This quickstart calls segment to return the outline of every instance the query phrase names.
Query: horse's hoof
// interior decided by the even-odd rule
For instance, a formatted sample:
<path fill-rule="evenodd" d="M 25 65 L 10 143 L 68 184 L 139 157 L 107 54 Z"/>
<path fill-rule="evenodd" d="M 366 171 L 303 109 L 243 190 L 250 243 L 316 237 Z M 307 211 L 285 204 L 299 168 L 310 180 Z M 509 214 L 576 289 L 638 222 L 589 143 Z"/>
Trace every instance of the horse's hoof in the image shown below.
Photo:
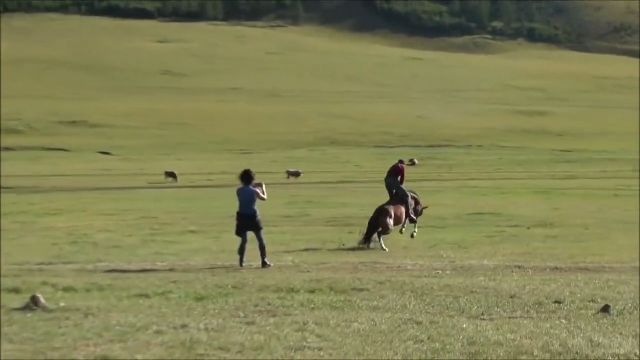
<path fill-rule="evenodd" d="M 404 229 L 400 229 L 399 233 L 402 234 L 404 233 Z"/>
<path fill-rule="evenodd" d="M 411 238 L 415 238 L 417 234 L 418 233 L 412 232 L 411 234 Z"/>
<path fill-rule="evenodd" d="M 384 248 L 380 249 L 386 252 L 390 251 L 386 248 Z"/>

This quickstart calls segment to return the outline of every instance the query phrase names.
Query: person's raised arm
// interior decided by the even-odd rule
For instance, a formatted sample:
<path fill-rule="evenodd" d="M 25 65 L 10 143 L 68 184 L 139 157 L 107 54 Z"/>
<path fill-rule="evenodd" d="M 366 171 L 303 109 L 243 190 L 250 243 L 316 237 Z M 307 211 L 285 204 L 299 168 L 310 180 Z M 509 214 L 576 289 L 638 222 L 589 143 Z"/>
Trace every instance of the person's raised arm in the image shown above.
<path fill-rule="evenodd" d="M 255 189 L 254 190 L 258 199 L 265 201 L 267 200 L 267 196 L 266 187 L 264 183 L 260 183 L 255 185 L 257 186 L 253 188 Z"/>

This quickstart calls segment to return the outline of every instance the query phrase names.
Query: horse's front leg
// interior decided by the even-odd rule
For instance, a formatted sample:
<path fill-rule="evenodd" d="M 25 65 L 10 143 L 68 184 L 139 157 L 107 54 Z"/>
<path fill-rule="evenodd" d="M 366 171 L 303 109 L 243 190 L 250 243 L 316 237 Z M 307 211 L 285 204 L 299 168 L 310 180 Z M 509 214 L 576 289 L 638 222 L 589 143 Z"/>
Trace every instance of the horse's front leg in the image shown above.
<path fill-rule="evenodd" d="M 417 226 L 418 228 L 418 223 L 416 219 L 416 222 L 414 224 L 414 228 L 411 234 L 411 238 L 415 238 L 416 236 L 418 231 Z"/>
<path fill-rule="evenodd" d="M 377 235 L 381 249 L 382 250 L 386 252 L 388 252 L 388 250 L 385 245 L 383 241 L 383 237 L 381 231 L 377 233 Z"/>
<path fill-rule="evenodd" d="M 407 221 L 408 220 L 406 216 L 402 224 L 401 223 L 401 227 L 399 231 L 400 234 L 403 234 L 405 230 Z"/>

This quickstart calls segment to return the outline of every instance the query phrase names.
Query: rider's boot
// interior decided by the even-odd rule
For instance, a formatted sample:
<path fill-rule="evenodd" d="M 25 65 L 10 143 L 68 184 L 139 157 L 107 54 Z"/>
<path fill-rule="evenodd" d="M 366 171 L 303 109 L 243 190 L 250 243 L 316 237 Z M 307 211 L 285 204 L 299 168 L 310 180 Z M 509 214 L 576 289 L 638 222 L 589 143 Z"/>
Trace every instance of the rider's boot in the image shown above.
<path fill-rule="evenodd" d="M 408 208 L 408 219 L 410 223 L 415 223 L 417 220 L 416 216 L 415 216 L 410 208 Z"/>
<path fill-rule="evenodd" d="M 414 223 L 417 222 L 417 219 L 413 212 L 413 207 L 410 201 L 406 204 L 405 203 L 405 207 L 407 211 L 407 216 L 410 223 Z"/>

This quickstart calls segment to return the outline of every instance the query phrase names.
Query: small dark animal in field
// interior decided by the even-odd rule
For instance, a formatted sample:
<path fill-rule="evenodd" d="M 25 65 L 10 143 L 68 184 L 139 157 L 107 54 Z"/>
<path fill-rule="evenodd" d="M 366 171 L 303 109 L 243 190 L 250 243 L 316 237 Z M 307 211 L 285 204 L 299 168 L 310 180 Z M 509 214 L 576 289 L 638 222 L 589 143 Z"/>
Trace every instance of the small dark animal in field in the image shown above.
<path fill-rule="evenodd" d="M 164 176 L 165 180 L 171 180 L 174 182 L 178 182 L 178 177 L 176 172 L 174 171 L 164 171 Z"/>
<path fill-rule="evenodd" d="M 288 179 L 291 177 L 298 178 L 303 175 L 303 172 L 301 170 L 295 169 L 287 169 L 285 172 L 287 176 L 287 180 Z"/>
<path fill-rule="evenodd" d="M 102 155 L 113 156 L 113 153 L 112 153 L 108 151 L 97 151 L 97 153 Z"/>
<path fill-rule="evenodd" d="M 41 294 L 34 294 L 29 297 L 29 298 L 27 302 L 22 306 L 18 308 L 15 308 L 15 310 L 25 310 L 29 311 L 40 310 L 49 310 L 49 307 L 44 298 Z"/>
<path fill-rule="evenodd" d="M 418 160 L 414 158 L 412 158 L 408 160 L 408 165 L 411 166 L 416 166 L 418 164 Z"/>
<path fill-rule="evenodd" d="M 612 308 L 610 304 L 605 304 L 599 309 L 599 313 L 605 314 L 609 315 L 612 314 Z"/>

